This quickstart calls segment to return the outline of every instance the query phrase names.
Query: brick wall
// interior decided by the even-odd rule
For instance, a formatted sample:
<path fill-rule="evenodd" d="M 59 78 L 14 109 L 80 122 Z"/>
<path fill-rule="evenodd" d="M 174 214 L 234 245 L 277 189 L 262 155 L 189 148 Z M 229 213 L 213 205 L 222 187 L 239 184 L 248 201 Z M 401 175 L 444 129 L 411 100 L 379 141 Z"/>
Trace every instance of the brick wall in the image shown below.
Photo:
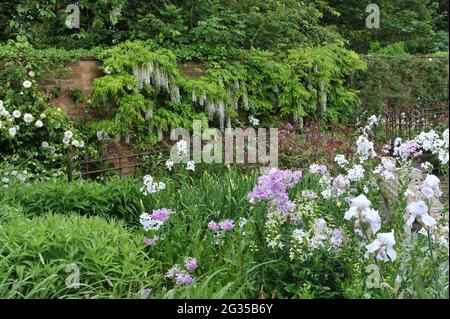
<path fill-rule="evenodd" d="M 76 103 L 69 95 L 69 90 L 79 89 L 85 98 L 91 97 L 92 91 L 92 83 L 95 78 L 102 76 L 102 72 L 98 68 L 101 62 L 90 57 L 82 57 L 79 62 L 68 63 L 69 72 L 64 78 L 48 78 L 42 81 L 40 85 L 46 92 L 50 92 L 53 89 L 59 89 L 60 95 L 49 102 L 64 110 L 70 119 L 80 119 L 83 115 L 85 111 L 85 106 L 81 103 Z"/>

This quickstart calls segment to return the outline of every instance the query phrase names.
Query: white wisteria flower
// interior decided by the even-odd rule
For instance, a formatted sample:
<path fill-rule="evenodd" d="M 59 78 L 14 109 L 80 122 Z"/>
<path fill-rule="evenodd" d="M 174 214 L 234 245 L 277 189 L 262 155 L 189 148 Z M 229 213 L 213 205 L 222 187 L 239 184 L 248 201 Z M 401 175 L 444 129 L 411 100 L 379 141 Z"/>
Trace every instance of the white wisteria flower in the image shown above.
<path fill-rule="evenodd" d="M 38 128 L 42 128 L 43 126 L 43 122 L 40 120 L 38 120 L 35 122 L 35 126 Z"/>
<path fill-rule="evenodd" d="M 186 166 L 186 170 L 193 171 L 195 171 L 195 163 L 192 159 L 191 161 L 188 161 Z"/>
<path fill-rule="evenodd" d="M 23 83 L 23 87 L 28 89 L 29 88 L 32 86 L 32 82 L 28 80 L 25 80 Z"/>
<path fill-rule="evenodd" d="M 364 256 L 368 258 L 370 254 L 373 254 L 377 260 L 382 260 L 385 262 L 390 261 L 388 260 L 395 261 L 397 258 L 397 254 L 393 248 L 396 243 L 394 233 L 394 229 L 389 233 L 381 233 L 377 234 L 377 239 L 370 244 L 365 246 L 367 250 Z"/>
<path fill-rule="evenodd" d="M 13 117 L 17 119 L 21 117 L 21 112 L 19 110 L 15 110 L 15 112 L 14 110 L 12 114 L 13 116 Z"/>
<path fill-rule="evenodd" d="M 414 222 L 415 221 L 416 221 L 423 226 L 432 227 L 436 225 L 437 221 L 433 217 L 428 214 L 428 205 L 423 201 L 417 201 L 409 204 L 406 209 L 410 216 L 406 222 L 406 227 L 411 227 Z"/>
<path fill-rule="evenodd" d="M 29 123 L 33 122 L 34 118 L 32 114 L 28 113 L 25 113 L 23 117 L 24 122 L 28 124 L 31 124 Z"/>

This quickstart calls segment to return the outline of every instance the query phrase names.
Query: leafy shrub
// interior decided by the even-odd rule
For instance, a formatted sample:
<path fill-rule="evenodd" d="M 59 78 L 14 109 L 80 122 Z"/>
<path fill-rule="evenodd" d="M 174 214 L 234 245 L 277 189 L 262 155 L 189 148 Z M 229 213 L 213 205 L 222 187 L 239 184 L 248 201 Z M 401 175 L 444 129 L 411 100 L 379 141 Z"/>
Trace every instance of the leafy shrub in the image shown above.
<path fill-rule="evenodd" d="M 65 63 L 72 60 L 78 55 L 74 52 L 54 49 L 42 50 L 37 50 L 27 43 L 17 42 L 9 42 L 0 46 L 0 162 L 6 162 L 10 166 L 15 166 L 5 173 L 26 169 L 30 173 L 50 176 L 55 172 L 51 169 L 58 169 L 65 165 L 66 151 L 73 139 L 79 142 L 83 137 L 77 128 L 76 124 L 69 120 L 61 110 L 48 103 L 49 97 L 46 93 L 39 89 L 39 83 L 46 76 L 63 74 L 65 70 Z M 66 131 L 71 131 L 72 138 L 63 143 L 63 139 Z M 0 178 L 11 178 L 2 172 Z"/>
<path fill-rule="evenodd" d="M 23 205 L 25 213 L 30 214 L 43 214 L 47 212 L 62 213 L 76 213 L 84 215 L 110 217 L 114 217 L 122 219 L 129 222 L 137 222 L 141 209 L 141 205 L 139 201 L 141 185 L 131 179 L 122 179 L 116 178 L 104 184 L 79 180 L 69 184 L 64 180 L 56 180 L 39 183 L 33 183 L 27 186 L 19 184 L 11 186 L 9 191 L 2 191 L 7 200 L 11 202 L 18 202 Z"/>
<path fill-rule="evenodd" d="M 153 276 L 156 263 L 141 250 L 142 238 L 125 229 L 122 222 L 105 220 L 99 217 L 88 218 L 72 214 L 67 216 L 61 215 L 50 215 L 29 219 L 22 217 L 10 218 L 0 226 L 0 292 L 1 298 L 63 298 L 67 297 L 84 298 L 120 298 L 139 297 L 139 290 L 153 284 Z M 67 286 L 66 282 L 73 283 L 69 277 L 75 274 L 74 266 L 79 267 L 79 288 Z M 0 207 L 0 219 L 4 220 L 4 211 L 10 208 Z"/>

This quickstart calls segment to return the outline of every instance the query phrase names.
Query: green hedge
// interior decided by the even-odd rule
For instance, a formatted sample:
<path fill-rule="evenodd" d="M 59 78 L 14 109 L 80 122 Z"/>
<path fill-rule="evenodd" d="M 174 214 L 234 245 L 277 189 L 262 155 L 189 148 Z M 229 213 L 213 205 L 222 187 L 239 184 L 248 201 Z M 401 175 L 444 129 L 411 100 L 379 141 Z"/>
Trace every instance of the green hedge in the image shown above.
<path fill-rule="evenodd" d="M 366 55 L 361 57 L 367 65 L 367 72 L 357 74 L 353 80 L 353 84 L 360 92 L 361 103 L 358 112 L 366 115 L 379 114 L 387 108 L 392 109 L 405 109 L 415 107 L 418 105 L 425 107 L 441 102 L 448 102 L 448 67 L 449 59 L 448 55 L 424 57 L 408 55 L 387 56 L 379 55 Z"/>

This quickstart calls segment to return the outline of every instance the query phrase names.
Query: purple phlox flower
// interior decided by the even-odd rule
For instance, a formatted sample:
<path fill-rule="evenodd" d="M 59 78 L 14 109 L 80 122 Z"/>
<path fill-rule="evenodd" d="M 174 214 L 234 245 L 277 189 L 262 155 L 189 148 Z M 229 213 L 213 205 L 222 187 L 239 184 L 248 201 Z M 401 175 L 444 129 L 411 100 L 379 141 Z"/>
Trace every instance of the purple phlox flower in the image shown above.
<path fill-rule="evenodd" d="M 185 259 L 184 263 L 186 270 L 191 271 L 195 270 L 197 267 L 197 262 L 195 258 L 189 257 Z"/>
<path fill-rule="evenodd" d="M 219 227 L 223 230 L 226 231 L 231 231 L 234 227 L 234 221 L 230 219 L 225 219 L 227 220 L 224 220 L 219 223 Z"/>
<path fill-rule="evenodd" d="M 219 226 L 215 221 L 211 220 L 208 224 L 208 228 L 211 230 L 215 231 L 219 230 L 220 227 Z"/>
<path fill-rule="evenodd" d="M 310 165 L 310 172 L 314 174 L 321 175 L 328 175 L 328 173 L 329 173 L 326 165 L 322 164 L 314 164 Z"/>
<path fill-rule="evenodd" d="M 181 273 L 181 270 L 178 265 L 175 265 L 170 269 L 169 270 L 165 276 L 166 278 L 171 279 L 175 278 L 177 276 Z"/>
<path fill-rule="evenodd" d="M 194 283 L 195 279 L 188 274 L 179 273 L 175 278 L 178 285 L 179 284 L 190 285 Z"/>
<path fill-rule="evenodd" d="M 343 232 L 342 228 L 335 228 L 337 229 L 333 229 L 332 233 L 331 240 L 332 245 L 336 247 L 340 247 L 342 245 L 343 239 Z"/>
<path fill-rule="evenodd" d="M 171 211 L 165 208 L 163 208 L 161 209 L 153 210 L 151 217 L 156 220 L 163 221 L 167 221 L 172 213 Z"/>
<path fill-rule="evenodd" d="M 269 201 L 269 206 L 277 209 L 282 212 L 287 213 L 296 207 L 289 199 L 287 191 L 301 181 L 302 173 L 299 171 L 294 172 L 287 170 L 280 170 L 274 167 L 268 174 L 258 178 L 258 182 L 251 193 L 247 194 L 247 198 L 251 204 L 253 204 L 264 201 Z"/>
<path fill-rule="evenodd" d="M 146 238 L 144 239 L 144 243 L 147 245 L 154 246 L 159 239 L 159 237 L 157 236 L 152 237 L 154 238 Z"/>
<path fill-rule="evenodd" d="M 420 145 L 415 141 L 413 140 L 411 140 L 401 145 L 399 152 L 401 157 L 406 159 L 412 156 L 420 156 L 422 153 Z"/>

